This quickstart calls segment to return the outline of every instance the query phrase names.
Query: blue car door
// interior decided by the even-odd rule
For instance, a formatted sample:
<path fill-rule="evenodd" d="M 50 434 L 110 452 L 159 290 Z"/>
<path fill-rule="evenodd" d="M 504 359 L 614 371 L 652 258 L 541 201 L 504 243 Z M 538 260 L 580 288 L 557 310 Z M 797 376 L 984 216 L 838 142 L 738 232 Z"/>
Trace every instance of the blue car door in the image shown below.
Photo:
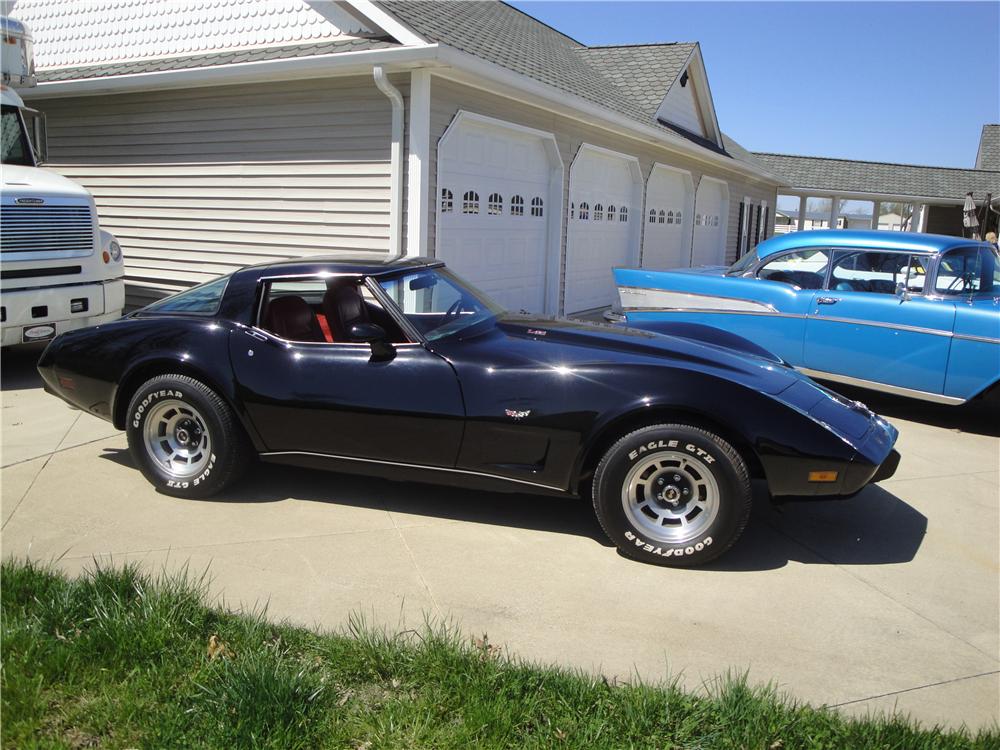
<path fill-rule="evenodd" d="M 806 325 L 804 352 L 805 368 L 815 373 L 825 373 L 936 394 L 943 392 L 956 312 L 954 301 L 923 294 L 929 256 L 894 252 L 843 250 L 836 254 L 826 290 L 814 297 Z M 896 293 L 901 282 L 906 293 Z"/>

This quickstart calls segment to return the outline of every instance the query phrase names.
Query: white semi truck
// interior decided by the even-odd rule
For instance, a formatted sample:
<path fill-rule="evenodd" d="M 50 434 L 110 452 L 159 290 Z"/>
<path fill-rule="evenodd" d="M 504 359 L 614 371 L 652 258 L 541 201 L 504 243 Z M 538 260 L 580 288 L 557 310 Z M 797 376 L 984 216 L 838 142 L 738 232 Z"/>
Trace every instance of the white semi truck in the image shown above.
<path fill-rule="evenodd" d="M 94 199 L 84 188 L 54 172 L 39 167 L 36 148 L 28 134 L 26 115 L 31 113 L 13 87 L 35 86 L 32 38 L 25 26 L 12 18 L 0 17 L 2 56 L 2 132 L 2 184 L 0 214 L 0 328 L 3 346 L 49 340 L 65 330 L 103 323 L 120 317 L 124 308 L 123 251 L 113 235 L 99 228 Z M 44 137 L 41 127 L 34 131 Z"/>

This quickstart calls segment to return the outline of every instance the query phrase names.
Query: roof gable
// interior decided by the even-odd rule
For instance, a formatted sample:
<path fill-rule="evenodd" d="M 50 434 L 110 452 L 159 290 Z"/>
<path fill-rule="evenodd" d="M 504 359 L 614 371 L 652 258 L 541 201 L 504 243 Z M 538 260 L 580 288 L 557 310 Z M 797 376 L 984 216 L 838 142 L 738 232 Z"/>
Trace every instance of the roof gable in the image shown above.
<path fill-rule="evenodd" d="M 91 65 L 106 65 L 179 56 L 201 55 L 284 45 L 305 45 L 382 35 L 381 30 L 349 13 L 343 4 L 305 0 L 268 0 L 267 4 L 237 0 L 190 0 L 180 3 L 175 0 L 88 0 L 84 2 L 53 2 L 49 0 L 19 0 L 13 13 L 32 30 L 35 42 L 36 67 L 40 70 Z"/>
<path fill-rule="evenodd" d="M 976 169 L 995 170 L 1000 170 L 1000 124 L 987 124 L 983 126 L 975 165 Z"/>

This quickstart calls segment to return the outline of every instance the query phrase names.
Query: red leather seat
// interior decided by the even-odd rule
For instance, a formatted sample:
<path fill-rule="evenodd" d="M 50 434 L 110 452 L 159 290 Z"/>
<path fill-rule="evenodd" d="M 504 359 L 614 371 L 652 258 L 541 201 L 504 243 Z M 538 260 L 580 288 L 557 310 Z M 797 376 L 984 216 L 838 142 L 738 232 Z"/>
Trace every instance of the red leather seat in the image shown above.
<path fill-rule="evenodd" d="M 278 298 L 270 302 L 267 308 L 264 324 L 265 328 L 283 338 L 293 341 L 320 342 L 324 340 L 312 309 L 302 297 L 291 295 Z"/>

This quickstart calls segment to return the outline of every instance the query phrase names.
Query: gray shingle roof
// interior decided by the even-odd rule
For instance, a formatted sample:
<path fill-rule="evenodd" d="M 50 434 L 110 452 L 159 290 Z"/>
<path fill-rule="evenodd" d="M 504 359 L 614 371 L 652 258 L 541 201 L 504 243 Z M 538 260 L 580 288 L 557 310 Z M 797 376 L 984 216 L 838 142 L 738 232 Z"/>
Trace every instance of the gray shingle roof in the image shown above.
<path fill-rule="evenodd" d="M 1000 124 L 985 124 L 982 131 L 975 165 L 977 169 L 1000 170 Z"/>
<path fill-rule="evenodd" d="M 148 60 L 140 60 L 108 65 L 95 65 L 67 68 L 57 68 L 38 71 L 37 78 L 40 83 L 167 71 L 279 59 L 287 59 L 401 46 L 383 39 L 343 39 L 327 42 L 233 51 Z"/>
<path fill-rule="evenodd" d="M 667 44 L 610 46 L 589 47 L 577 49 L 576 53 L 599 72 L 651 120 L 655 115 L 667 92 L 681 72 L 697 45 L 693 43 L 665 43 Z"/>
<path fill-rule="evenodd" d="M 590 48 L 505 3 L 492 0 L 379 0 L 382 7 L 430 41 L 456 48 L 626 116 L 642 124 L 674 132 L 654 119 L 656 110 L 696 44 L 674 43 L 596 47 Z"/>
<path fill-rule="evenodd" d="M 1000 196 L 1000 171 L 938 167 L 766 153 L 753 153 L 753 158 L 771 172 L 785 179 L 787 185 L 799 189 L 816 189 L 820 190 L 950 199 L 962 199 L 969 190 L 979 197 L 989 192 Z"/>

